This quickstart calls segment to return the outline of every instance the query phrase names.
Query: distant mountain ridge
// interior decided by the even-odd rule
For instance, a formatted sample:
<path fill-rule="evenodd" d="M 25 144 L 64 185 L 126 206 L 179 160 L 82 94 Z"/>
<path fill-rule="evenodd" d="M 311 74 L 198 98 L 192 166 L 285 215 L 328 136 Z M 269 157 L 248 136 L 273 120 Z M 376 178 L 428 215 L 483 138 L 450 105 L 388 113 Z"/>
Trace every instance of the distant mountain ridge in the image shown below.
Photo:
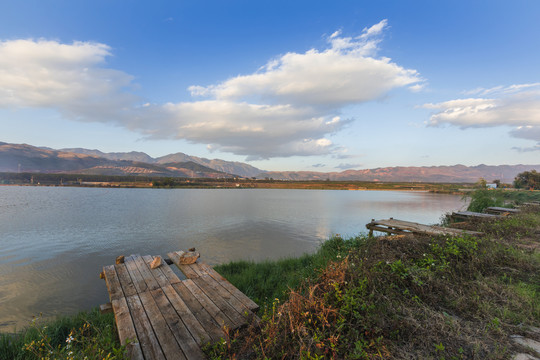
<path fill-rule="evenodd" d="M 40 148 L 25 144 L 16 144 L 0 143 L 0 172 L 25 172 L 48 173 L 69 173 L 99 175 L 116 175 L 181 177 L 220 178 L 226 177 L 230 178 L 235 176 L 191 161 L 160 164 L 149 163 L 122 159 L 119 155 L 116 160 L 98 156 L 91 150 L 88 154 L 56 150 L 48 148 Z"/>
<path fill-rule="evenodd" d="M 98 150 L 92 150 L 80 148 L 66 148 L 58 150 L 69 152 L 96 156 L 112 160 L 124 160 L 149 163 L 150 164 L 157 164 L 178 163 L 193 162 L 224 173 L 233 174 L 245 177 L 254 177 L 259 175 L 264 171 L 247 164 L 239 162 L 233 162 L 216 159 L 207 159 L 188 155 L 180 152 L 163 156 L 162 157 L 154 158 L 143 152 L 119 152 L 105 153 Z"/>
<path fill-rule="evenodd" d="M 532 170 L 540 171 L 540 165 L 489 165 L 467 166 L 463 165 L 418 167 L 391 167 L 357 170 L 348 170 L 339 172 L 285 171 L 264 171 L 245 163 L 203 158 L 188 155 L 181 152 L 154 158 L 143 152 L 123 152 L 109 153 L 81 148 L 74 148 L 57 150 L 24 144 L 11 144 L 0 141 L 0 172 L 39 172 L 93 174 L 98 175 L 127 175 L 185 177 L 207 177 L 212 178 L 240 176 L 245 177 L 270 178 L 278 180 L 322 180 L 345 181 L 417 182 L 444 182 L 448 183 L 475 182 L 481 177 L 489 181 L 497 179 L 504 183 L 511 183 L 519 172 Z"/>
<path fill-rule="evenodd" d="M 492 166 L 483 164 L 469 167 L 464 165 L 459 164 L 451 166 L 409 167 L 389 167 L 372 169 L 356 170 L 348 170 L 340 172 L 331 172 L 327 173 L 317 172 L 266 172 L 265 176 L 275 179 L 288 180 L 325 180 L 327 179 L 335 181 L 370 181 L 393 182 L 443 182 L 448 183 L 475 182 L 480 178 L 484 178 L 489 182 L 497 179 L 504 183 L 512 183 L 517 174 L 524 171 L 535 170 L 540 171 L 540 165 L 502 165 Z"/>

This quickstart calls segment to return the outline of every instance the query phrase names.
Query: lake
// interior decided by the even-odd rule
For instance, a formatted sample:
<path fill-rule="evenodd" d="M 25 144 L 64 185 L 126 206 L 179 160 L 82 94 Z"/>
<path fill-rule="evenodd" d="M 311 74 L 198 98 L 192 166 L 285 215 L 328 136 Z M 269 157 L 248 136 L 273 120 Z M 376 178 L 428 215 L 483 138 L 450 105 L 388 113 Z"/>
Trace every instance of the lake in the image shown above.
<path fill-rule="evenodd" d="M 246 189 L 119 189 L 96 188 L 0 186 L 0 331 L 9 332 L 27 325 L 34 315 L 42 313 L 44 317 L 74 313 L 109 301 L 105 282 L 98 277 L 102 267 L 113 263 L 117 255 L 146 254 L 165 256 L 167 252 L 196 247 L 205 263 L 217 264 L 240 259 L 256 260 L 275 259 L 312 252 L 331 235 L 353 236 L 366 232 L 365 225 L 373 218 L 394 218 L 424 223 L 437 223 L 443 213 L 464 208 L 464 203 L 459 196 L 421 192 Z"/>

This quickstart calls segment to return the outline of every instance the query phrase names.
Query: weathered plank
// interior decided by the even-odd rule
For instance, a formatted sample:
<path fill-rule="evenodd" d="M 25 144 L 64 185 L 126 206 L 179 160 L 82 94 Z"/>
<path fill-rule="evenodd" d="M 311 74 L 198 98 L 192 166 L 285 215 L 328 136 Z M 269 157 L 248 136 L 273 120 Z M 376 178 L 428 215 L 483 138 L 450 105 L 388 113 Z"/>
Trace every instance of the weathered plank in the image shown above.
<path fill-rule="evenodd" d="M 137 294 L 137 291 L 135 287 L 124 262 L 115 266 L 115 268 L 123 290 L 126 297 L 131 296 Z"/>
<path fill-rule="evenodd" d="M 216 290 L 209 285 L 204 278 L 200 277 L 192 280 L 207 296 L 233 323 L 233 328 L 238 328 L 246 323 L 246 319 L 233 307 L 224 300 Z"/>
<path fill-rule="evenodd" d="M 371 231 L 378 231 L 396 234 L 401 234 L 412 233 L 430 235 L 434 236 L 443 235 L 459 236 L 462 235 L 470 235 L 477 236 L 483 234 L 480 232 L 470 231 L 466 230 L 435 226 L 426 225 L 417 223 L 389 218 L 391 219 L 377 220 L 373 220 L 365 226 Z"/>
<path fill-rule="evenodd" d="M 211 337 L 197 318 L 191 311 L 183 300 L 174 289 L 171 284 L 162 288 L 164 293 L 168 297 L 169 301 L 176 311 L 180 318 L 184 323 L 194 339 L 200 345 L 211 341 Z"/>
<path fill-rule="evenodd" d="M 144 308 L 138 295 L 134 295 L 126 298 L 137 334 L 142 351 L 146 359 L 165 359 L 165 357 L 154 332 Z"/>
<path fill-rule="evenodd" d="M 215 291 L 215 293 L 241 315 L 244 320 L 252 315 L 252 311 L 220 284 L 215 279 L 208 275 L 204 275 L 195 280 L 199 280 L 206 282 L 207 285 Z"/>
<path fill-rule="evenodd" d="M 197 319 L 214 342 L 215 341 L 219 341 L 224 335 L 221 325 L 216 322 L 210 314 L 198 300 L 194 297 L 189 289 L 185 286 L 184 282 L 172 284 L 172 286 L 175 291 L 184 301 L 188 308 L 191 312 Z"/>
<path fill-rule="evenodd" d="M 186 358 L 167 324 L 167 323 L 156 303 L 150 291 L 139 294 L 140 299 L 156 337 L 167 359 L 186 359 Z"/>
<path fill-rule="evenodd" d="M 114 265 L 104 266 L 103 270 L 109 295 L 110 300 L 117 300 L 125 296 L 124 295 Z"/>
<path fill-rule="evenodd" d="M 495 219 L 500 218 L 500 215 L 482 213 L 467 211 L 460 211 L 458 212 L 453 212 L 451 215 L 452 218 L 457 219 L 470 219 L 468 218 L 477 219 Z"/>
<path fill-rule="evenodd" d="M 222 286 L 233 295 L 240 301 L 249 309 L 252 311 L 256 311 L 259 309 L 259 305 L 257 304 L 232 284 L 214 269 L 210 265 L 201 262 L 199 265 L 200 267 L 205 269 L 205 273 L 213 278 Z"/>
<path fill-rule="evenodd" d="M 113 312 L 112 303 L 108 302 L 110 303 L 101 304 L 99 307 L 101 315 L 102 314 L 107 314 Z"/>
<path fill-rule="evenodd" d="M 196 341 L 176 312 L 174 308 L 169 301 L 168 297 L 164 293 L 162 289 L 150 291 L 154 300 L 166 322 L 172 334 L 181 348 L 187 359 L 204 359 L 205 357 L 197 342 Z M 166 354 L 168 358 L 169 354 Z"/>
<path fill-rule="evenodd" d="M 236 328 L 235 323 L 230 320 L 214 303 L 193 281 L 192 279 L 188 279 L 183 281 L 183 285 L 187 288 L 208 312 L 213 319 L 221 326 L 226 326 L 232 329 Z"/>
<path fill-rule="evenodd" d="M 154 269 L 151 269 L 150 266 L 155 257 L 148 255 L 142 256 L 142 258 L 147 265 L 154 278 L 157 282 L 159 286 L 163 287 L 180 281 L 178 278 L 166 263 L 164 263 L 160 266 Z M 172 274 L 167 275 L 169 270 Z"/>
<path fill-rule="evenodd" d="M 514 214 L 519 212 L 521 210 L 512 208 L 496 207 L 487 207 L 484 211 L 489 214 Z"/>
<path fill-rule="evenodd" d="M 125 265 L 132 280 L 134 286 L 138 293 L 142 293 L 148 290 L 147 284 L 139 271 L 137 266 L 133 259 L 133 255 L 125 258 Z"/>
<path fill-rule="evenodd" d="M 164 293 L 167 297 L 181 319 L 197 343 L 201 345 L 207 342 L 211 341 L 211 337 L 193 314 L 180 296 L 174 289 L 168 278 L 163 272 L 170 268 L 168 265 L 164 266 L 163 265 L 158 268 L 152 270 L 156 279 L 157 279 Z M 153 261 L 153 256 L 143 256 L 143 258 L 148 265 Z"/>
<path fill-rule="evenodd" d="M 111 305 L 113 309 L 118 332 L 121 345 L 127 345 L 126 348 L 129 358 L 140 360 L 144 359 L 140 345 L 137 339 L 137 335 L 125 297 L 119 299 L 113 300 Z"/>
<path fill-rule="evenodd" d="M 146 283 L 149 290 L 155 290 L 160 288 L 160 286 L 157 281 L 154 277 L 154 272 L 150 271 L 152 270 L 139 255 L 136 255 L 132 257 L 132 258 L 138 269 L 141 275 Z"/>

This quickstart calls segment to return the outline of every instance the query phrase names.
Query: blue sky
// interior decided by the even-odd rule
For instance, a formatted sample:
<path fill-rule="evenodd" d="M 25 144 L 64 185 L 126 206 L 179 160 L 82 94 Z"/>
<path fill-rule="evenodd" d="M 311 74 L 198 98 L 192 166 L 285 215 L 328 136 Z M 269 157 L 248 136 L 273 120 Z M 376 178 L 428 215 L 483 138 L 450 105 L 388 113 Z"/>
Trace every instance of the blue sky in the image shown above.
<path fill-rule="evenodd" d="M 1 1 L 0 7 L 0 141 L 58 148 L 83 147 L 109 152 L 143 151 L 155 157 L 177 152 L 204 157 L 246 162 L 265 170 L 335 171 L 392 166 L 540 164 L 540 2 L 536 1 L 280 1 L 29 1 Z"/>

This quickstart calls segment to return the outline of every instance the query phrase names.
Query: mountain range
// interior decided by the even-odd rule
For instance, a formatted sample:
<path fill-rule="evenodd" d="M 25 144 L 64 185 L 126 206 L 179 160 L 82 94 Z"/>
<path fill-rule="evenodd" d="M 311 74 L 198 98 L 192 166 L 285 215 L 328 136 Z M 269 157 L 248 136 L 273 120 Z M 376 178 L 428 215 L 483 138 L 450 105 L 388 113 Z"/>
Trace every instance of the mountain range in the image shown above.
<path fill-rule="evenodd" d="M 318 180 L 351 181 L 410 182 L 444 182 L 448 183 L 467 182 L 476 182 L 480 177 L 490 181 L 497 179 L 504 183 L 511 183 L 519 172 L 534 170 L 540 171 L 540 165 L 489 165 L 467 166 L 463 165 L 418 167 L 393 167 L 335 172 L 288 171 L 265 171 L 244 163 L 202 158 L 185 154 L 181 152 L 154 158 L 143 152 L 135 152 L 105 153 L 100 151 L 80 148 L 54 149 L 23 144 L 11 144 L 0 141 L 0 172 L 31 172 L 93 174 L 98 175 L 130 175 L 180 177 L 199 177 L 218 178 L 239 176 L 244 177 L 269 178 L 280 180 Z"/>

